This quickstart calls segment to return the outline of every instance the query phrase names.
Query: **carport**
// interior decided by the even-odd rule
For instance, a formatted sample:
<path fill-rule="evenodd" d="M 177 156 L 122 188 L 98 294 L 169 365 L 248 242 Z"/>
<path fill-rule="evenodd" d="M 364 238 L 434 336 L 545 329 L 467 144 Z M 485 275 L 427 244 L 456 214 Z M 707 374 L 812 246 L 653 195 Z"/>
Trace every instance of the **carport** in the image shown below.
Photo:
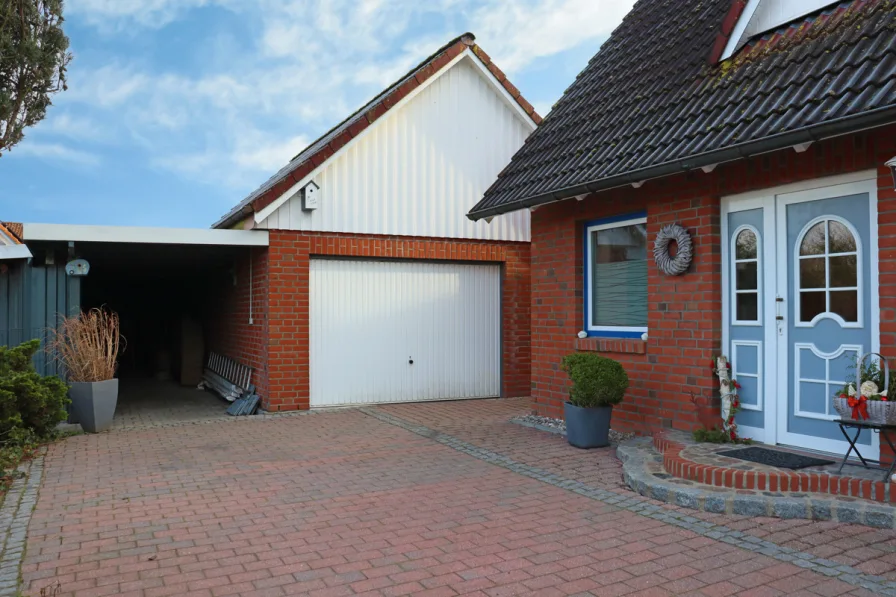
<path fill-rule="evenodd" d="M 250 275 L 238 276 L 238 263 L 251 263 L 252 252 L 266 252 L 268 232 L 260 231 L 33 224 L 23 225 L 23 238 L 33 256 L 20 276 L 23 294 L 21 319 L 26 337 L 42 337 L 47 329 L 55 326 L 61 314 L 104 305 L 119 314 L 126 348 L 121 355 L 119 373 L 121 386 L 116 416 L 117 424 L 142 424 L 169 419 L 189 419 L 222 416 L 227 403 L 208 392 L 197 391 L 205 356 L 210 349 L 226 353 L 226 330 L 232 329 L 226 311 L 219 308 L 223 301 L 236 295 L 248 297 L 250 314 L 254 298 Z M 78 259 L 88 262 L 87 275 L 66 273 L 66 264 Z M 47 373 L 55 373 L 54 365 L 42 356 L 39 365 Z"/>

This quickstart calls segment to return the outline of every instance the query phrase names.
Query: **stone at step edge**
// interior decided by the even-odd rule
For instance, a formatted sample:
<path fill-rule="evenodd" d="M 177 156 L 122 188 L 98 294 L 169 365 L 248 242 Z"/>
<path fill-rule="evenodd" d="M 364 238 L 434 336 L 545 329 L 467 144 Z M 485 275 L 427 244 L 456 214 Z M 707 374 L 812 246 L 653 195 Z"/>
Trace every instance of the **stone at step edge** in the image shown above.
<path fill-rule="evenodd" d="M 662 456 L 654 449 L 651 437 L 637 437 L 624 442 L 617 447 L 617 456 L 623 463 L 624 479 L 628 486 L 643 496 L 682 507 L 714 513 L 823 521 L 834 521 L 868 526 L 876 528 L 896 528 L 896 507 L 854 498 L 839 499 L 828 494 L 786 494 L 769 495 L 770 492 L 740 493 L 736 490 L 728 490 L 702 485 L 694 482 L 684 485 L 657 477 L 647 469 L 648 461 L 662 462 Z"/>

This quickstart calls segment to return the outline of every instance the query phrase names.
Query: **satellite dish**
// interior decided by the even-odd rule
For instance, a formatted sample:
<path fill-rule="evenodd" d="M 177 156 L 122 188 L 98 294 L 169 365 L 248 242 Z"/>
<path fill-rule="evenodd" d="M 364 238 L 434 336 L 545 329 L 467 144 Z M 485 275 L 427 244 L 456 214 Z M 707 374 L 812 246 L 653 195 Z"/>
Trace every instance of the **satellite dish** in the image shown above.
<path fill-rule="evenodd" d="M 66 274 L 70 276 L 79 277 L 85 276 L 89 273 L 90 267 L 88 261 L 81 259 L 77 259 L 67 263 L 65 267 Z"/>

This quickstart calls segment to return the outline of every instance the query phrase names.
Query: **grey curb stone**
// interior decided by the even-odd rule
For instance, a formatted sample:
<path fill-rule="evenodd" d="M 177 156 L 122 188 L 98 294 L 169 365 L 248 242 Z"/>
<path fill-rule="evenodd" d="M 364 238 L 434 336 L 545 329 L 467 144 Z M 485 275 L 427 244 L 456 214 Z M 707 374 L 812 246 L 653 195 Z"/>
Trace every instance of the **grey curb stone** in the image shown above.
<path fill-rule="evenodd" d="M 859 513 L 856 508 L 845 506 L 838 506 L 836 510 L 838 521 L 847 523 L 860 524 L 860 518 Z"/>
<path fill-rule="evenodd" d="M 896 513 L 892 507 L 882 507 L 870 505 L 866 506 L 865 517 L 865 524 L 873 527 L 886 529 L 896 527 Z"/>
<path fill-rule="evenodd" d="M 736 515 L 742 515 L 756 517 L 768 515 L 769 503 L 767 499 L 756 496 L 735 496 L 732 503 L 732 513 Z"/>
<path fill-rule="evenodd" d="M 724 497 L 717 495 L 708 495 L 704 501 L 704 509 L 708 512 L 721 514 L 726 513 L 727 506 L 726 505 L 726 501 Z M 654 489 L 654 494 L 658 499 L 662 499 L 658 497 L 659 492 Z"/>
<path fill-rule="evenodd" d="M 810 518 L 808 506 L 805 501 L 799 500 L 780 499 L 774 501 L 772 505 L 774 516 L 784 519 L 806 519 Z"/>
<path fill-rule="evenodd" d="M 505 456 L 479 447 L 454 437 L 410 422 L 370 407 L 358 409 L 363 413 L 383 422 L 431 439 L 480 460 L 491 463 L 516 473 L 563 489 L 567 489 L 596 501 L 646 517 L 692 531 L 696 534 L 724 542 L 745 550 L 758 552 L 780 561 L 791 562 L 804 568 L 816 571 L 827 569 L 832 573 L 826 574 L 854 586 L 859 586 L 880 595 L 896 597 L 896 582 L 877 576 L 865 574 L 851 566 L 839 565 L 835 568 L 821 564 L 829 561 L 757 538 L 721 525 L 708 525 L 702 521 L 688 522 L 698 520 L 685 514 L 656 507 L 639 496 L 618 500 L 620 494 L 597 488 L 575 480 L 567 479 L 532 466 L 517 462 Z M 624 448 L 645 438 L 635 438 L 625 442 L 616 450 L 623 462 L 643 460 L 640 452 L 625 451 Z"/>
<path fill-rule="evenodd" d="M 16 597 L 19 593 L 21 562 L 25 552 L 27 530 L 38 496 L 38 489 L 42 479 L 44 450 L 41 450 L 34 458 L 21 464 L 17 469 L 18 477 L 13 483 L 6 495 L 0 508 L 0 572 L 0 597 Z"/>
<path fill-rule="evenodd" d="M 822 521 L 827 521 L 832 520 L 831 506 L 831 502 L 826 500 L 810 500 L 812 519 Z"/>

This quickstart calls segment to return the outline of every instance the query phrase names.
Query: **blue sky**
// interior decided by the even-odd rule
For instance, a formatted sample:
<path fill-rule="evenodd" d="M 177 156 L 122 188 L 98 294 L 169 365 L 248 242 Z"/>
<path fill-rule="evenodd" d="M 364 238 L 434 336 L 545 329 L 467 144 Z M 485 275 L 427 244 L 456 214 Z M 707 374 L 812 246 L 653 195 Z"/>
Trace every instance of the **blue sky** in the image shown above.
<path fill-rule="evenodd" d="M 45 121 L 26 131 L 25 140 L 0 158 L 0 219 L 12 221 L 190 227 L 206 227 L 274 173 L 296 153 L 451 38 L 469 30 L 541 114 L 546 113 L 634 3 L 627 0 L 66 0 L 66 29 L 75 56 L 69 74 L 69 90 L 57 95 Z"/>

